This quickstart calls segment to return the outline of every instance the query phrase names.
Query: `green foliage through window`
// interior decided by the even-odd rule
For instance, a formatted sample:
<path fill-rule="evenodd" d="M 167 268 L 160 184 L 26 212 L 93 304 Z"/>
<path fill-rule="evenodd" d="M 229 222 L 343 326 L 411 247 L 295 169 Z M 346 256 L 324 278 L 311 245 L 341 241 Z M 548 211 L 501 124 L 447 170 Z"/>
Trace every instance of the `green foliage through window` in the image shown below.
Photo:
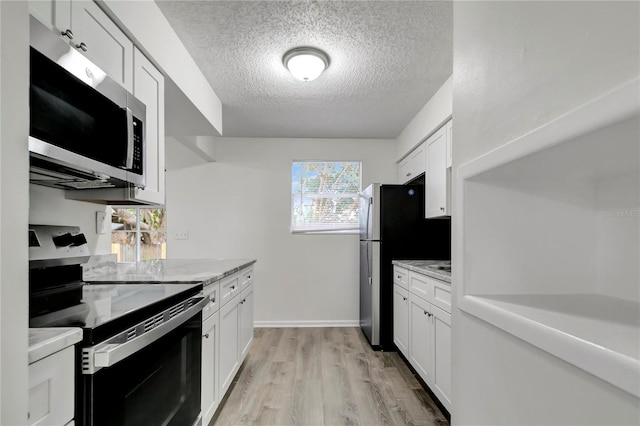
<path fill-rule="evenodd" d="M 359 220 L 358 215 L 358 195 L 361 189 L 361 163 L 353 161 L 293 161 L 292 166 L 292 232 L 299 232 L 346 231 L 358 229 Z"/>
<path fill-rule="evenodd" d="M 166 258 L 166 210 L 161 208 L 124 208 L 111 207 L 111 225 L 112 253 L 116 253 L 118 262 L 133 262 L 141 260 L 162 259 Z"/>

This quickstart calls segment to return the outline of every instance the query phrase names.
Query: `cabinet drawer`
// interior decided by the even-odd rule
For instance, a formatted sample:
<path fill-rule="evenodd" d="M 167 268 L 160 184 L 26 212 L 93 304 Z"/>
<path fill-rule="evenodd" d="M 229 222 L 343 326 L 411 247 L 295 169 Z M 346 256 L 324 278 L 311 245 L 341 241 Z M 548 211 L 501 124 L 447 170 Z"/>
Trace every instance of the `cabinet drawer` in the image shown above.
<path fill-rule="evenodd" d="M 240 279 L 241 283 L 241 289 L 245 289 L 246 288 L 253 283 L 254 277 L 254 271 L 252 266 L 250 266 L 240 271 L 241 277 Z"/>
<path fill-rule="evenodd" d="M 203 319 L 205 319 L 213 313 L 219 310 L 220 304 L 220 281 L 217 281 L 204 287 L 203 292 L 205 296 L 209 295 L 210 301 L 203 310 Z"/>
<path fill-rule="evenodd" d="M 394 274 L 393 283 L 398 285 L 406 290 L 408 290 L 408 270 L 404 268 L 398 266 L 394 266 L 393 272 Z"/>
<path fill-rule="evenodd" d="M 416 273 L 412 271 L 408 271 L 409 273 L 408 277 L 409 281 L 409 291 L 427 301 L 431 301 L 431 290 L 432 284 L 428 278 L 422 274 Z"/>
<path fill-rule="evenodd" d="M 240 273 L 238 272 L 220 280 L 220 305 L 221 307 L 228 303 L 233 298 L 240 293 L 241 287 L 240 277 Z"/>
<path fill-rule="evenodd" d="M 446 312 L 450 314 L 451 312 L 451 287 L 448 283 L 438 280 L 433 279 L 429 279 L 432 286 L 431 289 L 432 290 L 431 297 L 431 303 Z"/>
<path fill-rule="evenodd" d="M 65 424 L 74 418 L 74 347 L 72 346 L 29 365 L 29 390 L 28 411 L 29 425 L 38 425 Z"/>

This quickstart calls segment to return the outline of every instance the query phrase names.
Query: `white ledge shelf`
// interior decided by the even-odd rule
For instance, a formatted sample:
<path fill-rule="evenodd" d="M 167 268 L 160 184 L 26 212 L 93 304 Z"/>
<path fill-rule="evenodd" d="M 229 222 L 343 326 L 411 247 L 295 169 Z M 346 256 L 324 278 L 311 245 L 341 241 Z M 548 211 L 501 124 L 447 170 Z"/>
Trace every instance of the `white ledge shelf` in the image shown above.
<path fill-rule="evenodd" d="M 635 396 L 640 396 L 640 232 L 640 78 L 635 80 L 558 118 L 456 169 L 456 234 L 454 261 L 463 267 L 452 277 L 457 289 L 457 306 L 462 310 Z"/>
<path fill-rule="evenodd" d="M 634 302 L 596 294 L 578 294 L 570 295 L 544 294 L 542 295 L 508 295 L 464 296 L 459 304 L 460 309 L 481 319 L 598 377 L 640 398 L 640 304 Z"/>

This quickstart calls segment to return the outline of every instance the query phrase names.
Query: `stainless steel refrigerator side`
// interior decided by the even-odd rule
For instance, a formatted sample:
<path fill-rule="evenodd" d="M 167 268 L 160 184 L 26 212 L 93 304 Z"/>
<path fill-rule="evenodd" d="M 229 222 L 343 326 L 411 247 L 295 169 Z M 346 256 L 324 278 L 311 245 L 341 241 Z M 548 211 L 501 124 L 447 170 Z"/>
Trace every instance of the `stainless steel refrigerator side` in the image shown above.
<path fill-rule="evenodd" d="M 372 184 L 361 193 L 359 198 L 360 218 L 360 326 L 372 346 L 380 345 L 380 259 L 379 224 L 379 204 L 380 184 Z"/>
<path fill-rule="evenodd" d="M 373 336 L 373 323 L 372 300 L 373 296 L 369 273 L 370 269 L 369 256 L 371 243 L 367 241 L 360 241 L 360 300 L 359 324 L 365 335 L 371 343 Z"/>

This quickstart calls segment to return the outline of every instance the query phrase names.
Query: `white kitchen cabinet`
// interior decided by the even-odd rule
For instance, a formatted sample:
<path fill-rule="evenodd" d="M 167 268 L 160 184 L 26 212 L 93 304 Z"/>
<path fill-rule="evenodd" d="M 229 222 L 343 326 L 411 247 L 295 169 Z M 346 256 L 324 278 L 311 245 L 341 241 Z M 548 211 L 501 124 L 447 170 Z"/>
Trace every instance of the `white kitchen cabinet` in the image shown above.
<path fill-rule="evenodd" d="M 219 375 L 219 338 L 220 323 L 219 310 L 206 318 L 203 323 L 202 334 L 202 355 L 201 388 L 201 407 L 203 420 L 203 424 L 208 425 L 212 418 L 220 402 Z"/>
<path fill-rule="evenodd" d="M 433 349 L 431 321 L 431 304 L 414 294 L 410 293 L 409 296 L 409 360 L 412 365 L 427 384 L 431 383 L 432 371 L 431 360 Z"/>
<path fill-rule="evenodd" d="M 394 284 L 394 296 L 393 294 L 394 314 L 393 324 L 394 334 L 394 343 L 398 349 L 405 357 L 409 357 L 408 345 L 409 337 L 409 299 L 408 291 L 397 284 Z"/>
<path fill-rule="evenodd" d="M 253 294 L 253 284 L 251 284 L 242 290 L 239 303 L 240 305 L 240 352 L 241 362 L 245 359 L 247 355 L 253 340 L 254 326 L 254 320 L 253 315 L 254 309 Z"/>
<path fill-rule="evenodd" d="M 451 284 L 421 273 L 394 265 L 394 342 L 420 376 L 446 408 L 450 411 L 452 407 L 451 398 Z M 406 274 L 407 289 L 402 288 L 398 283 L 404 282 Z M 408 306 L 404 305 L 404 296 L 408 296 Z M 404 330 L 406 326 L 406 343 L 403 342 Z M 408 355 L 404 352 L 403 347 L 408 348 Z"/>
<path fill-rule="evenodd" d="M 73 421 L 74 413 L 74 360 L 75 354 L 74 347 L 70 346 L 51 355 L 29 365 L 28 425 L 64 425 Z"/>
<path fill-rule="evenodd" d="M 425 152 L 426 146 L 424 142 L 412 151 L 402 160 L 398 164 L 398 182 L 402 184 L 409 182 L 425 172 Z"/>
<path fill-rule="evenodd" d="M 425 216 L 429 218 L 445 216 L 449 214 L 447 207 L 448 203 L 447 190 L 447 129 L 445 125 L 433 134 L 426 142 L 426 161 L 425 188 Z"/>
<path fill-rule="evenodd" d="M 136 47 L 134 51 L 134 74 L 133 95 L 146 105 L 146 123 L 145 131 L 146 135 L 145 154 L 145 189 L 134 189 L 133 199 L 150 204 L 165 205 L 165 147 L 164 76 Z"/>
<path fill-rule="evenodd" d="M 29 9 L 31 14 L 57 33 L 72 46 L 81 52 L 112 78 L 121 84 L 131 92 L 133 91 L 133 43 L 93 0 L 57 0 L 41 1 L 30 1 Z"/>
<path fill-rule="evenodd" d="M 451 314 L 444 311 L 439 308 L 432 305 L 431 313 L 432 329 L 433 354 L 431 370 L 432 372 L 432 383 L 430 386 L 432 390 L 443 404 L 451 411 L 451 325 Z"/>
<path fill-rule="evenodd" d="M 225 393 L 231 384 L 240 364 L 240 345 L 239 343 L 241 326 L 240 319 L 240 294 L 238 294 L 220 309 L 220 373 L 219 377 L 221 394 Z"/>

